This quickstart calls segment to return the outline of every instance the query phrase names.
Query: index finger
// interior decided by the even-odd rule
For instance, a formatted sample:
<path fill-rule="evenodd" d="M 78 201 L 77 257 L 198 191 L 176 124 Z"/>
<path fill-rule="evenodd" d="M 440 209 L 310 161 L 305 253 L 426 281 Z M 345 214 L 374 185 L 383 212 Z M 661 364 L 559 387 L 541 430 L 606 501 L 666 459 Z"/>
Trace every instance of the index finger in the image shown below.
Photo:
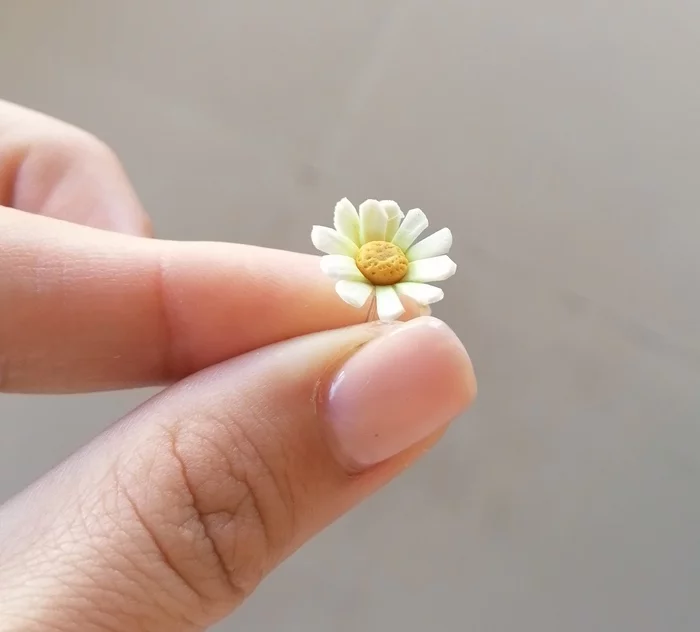
<path fill-rule="evenodd" d="M 368 312 L 347 306 L 335 293 L 333 282 L 320 273 L 319 257 L 244 245 L 153 240 L 103 231 L 0 207 L 0 392 L 80 392 L 165 384 L 232 357 L 275 342 L 310 333 L 364 322 Z M 417 308 L 409 306 L 406 318 L 417 315 Z"/>

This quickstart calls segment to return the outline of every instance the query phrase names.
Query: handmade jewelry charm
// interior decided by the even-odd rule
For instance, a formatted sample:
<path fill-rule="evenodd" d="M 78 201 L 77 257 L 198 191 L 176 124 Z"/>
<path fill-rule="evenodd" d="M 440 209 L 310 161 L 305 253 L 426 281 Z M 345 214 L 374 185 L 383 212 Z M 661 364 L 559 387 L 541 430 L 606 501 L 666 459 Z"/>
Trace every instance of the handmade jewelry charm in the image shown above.
<path fill-rule="evenodd" d="M 321 269 L 328 276 L 336 281 L 335 290 L 343 301 L 357 308 L 363 307 L 371 296 L 375 302 L 377 317 L 384 322 L 392 322 L 405 311 L 400 299 L 401 295 L 411 298 L 419 305 L 426 306 L 444 298 L 443 290 L 428 283 L 446 280 L 456 272 L 456 265 L 447 255 L 452 244 L 452 233 L 447 227 L 414 244 L 428 226 L 427 216 L 418 208 L 409 210 L 405 216 L 395 201 L 367 200 L 361 204 L 358 212 L 348 199 L 344 198 L 335 206 L 334 229 L 315 225 L 311 234 L 313 245 L 326 255 L 321 258 Z"/>

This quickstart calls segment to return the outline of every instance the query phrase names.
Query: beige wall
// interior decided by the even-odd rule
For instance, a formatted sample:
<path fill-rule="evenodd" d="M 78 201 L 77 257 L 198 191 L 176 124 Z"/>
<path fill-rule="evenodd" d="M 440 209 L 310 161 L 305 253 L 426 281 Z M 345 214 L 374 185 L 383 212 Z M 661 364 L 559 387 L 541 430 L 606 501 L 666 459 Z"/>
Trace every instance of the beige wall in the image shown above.
<path fill-rule="evenodd" d="M 687 0 L 529 0 L 176 1 L 4 0 L 0 5 L 0 90 L 3 95 L 97 131 L 120 153 L 162 237 L 228 240 L 307 251 L 310 223 L 325 221 L 338 198 L 390 197 L 426 209 L 435 224 L 452 226 L 460 269 L 437 313 L 456 329 L 471 350 L 480 379 L 480 402 L 420 466 L 327 532 L 287 563 L 222 630 L 349 631 L 362 630 L 530 632 L 693 632 L 700 627 L 700 162 L 700 4 Z M 70 398 L 0 397 L 0 500 L 10 495 L 147 395 L 139 392 Z"/>

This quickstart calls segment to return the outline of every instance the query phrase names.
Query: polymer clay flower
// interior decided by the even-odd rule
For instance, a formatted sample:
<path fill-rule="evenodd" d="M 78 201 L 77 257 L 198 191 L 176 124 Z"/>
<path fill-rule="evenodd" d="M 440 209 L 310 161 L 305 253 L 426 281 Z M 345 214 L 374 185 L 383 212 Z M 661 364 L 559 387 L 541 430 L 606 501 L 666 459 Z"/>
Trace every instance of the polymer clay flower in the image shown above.
<path fill-rule="evenodd" d="M 398 318 L 405 311 L 399 296 L 409 297 L 422 307 L 437 302 L 444 297 L 443 290 L 428 283 L 446 280 L 456 272 L 456 265 L 447 255 L 452 244 L 452 233 L 447 227 L 414 244 L 428 226 L 427 216 L 419 209 L 412 209 L 404 215 L 395 201 L 368 200 L 361 204 L 358 212 L 348 199 L 344 198 L 335 206 L 334 229 L 314 225 L 311 236 L 314 247 L 327 254 L 321 258 L 321 270 L 336 282 L 335 288 L 342 301 L 361 309 L 374 294 L 378 319 L 388 323 Z"/>

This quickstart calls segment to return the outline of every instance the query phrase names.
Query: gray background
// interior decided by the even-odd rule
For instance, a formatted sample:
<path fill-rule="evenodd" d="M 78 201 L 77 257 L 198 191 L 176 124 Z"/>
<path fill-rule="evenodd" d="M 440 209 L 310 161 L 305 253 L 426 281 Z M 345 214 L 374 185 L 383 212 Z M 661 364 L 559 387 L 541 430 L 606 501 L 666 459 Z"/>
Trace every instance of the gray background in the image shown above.
<path fill-rule="evenodd" d="M 417 468 L 337 524 L 289 561 L 221 630 L 466 630 L 498 632 L 696 631 L 700 626 L 700 180 L 700 5 L 694 0 L 451 0 L 288 0 L 188 1 L 4 0 L 0 5 L 0 83 L 3 96 L 72 121 L 101 135 L 119 152 L 163 238 L 221 239 L 308 251 L 309 226 L 327 222 L 336 199 L 390 198 L 427 211 L 434 225 L 453 228 L 459 270 L 437 312 L 457 330 L 471 351 L 480 380 L 479 403 Z M 143 391 L 72 398 L 0 398 L 0 496 L 5 499 L 149 394 Z"/>

